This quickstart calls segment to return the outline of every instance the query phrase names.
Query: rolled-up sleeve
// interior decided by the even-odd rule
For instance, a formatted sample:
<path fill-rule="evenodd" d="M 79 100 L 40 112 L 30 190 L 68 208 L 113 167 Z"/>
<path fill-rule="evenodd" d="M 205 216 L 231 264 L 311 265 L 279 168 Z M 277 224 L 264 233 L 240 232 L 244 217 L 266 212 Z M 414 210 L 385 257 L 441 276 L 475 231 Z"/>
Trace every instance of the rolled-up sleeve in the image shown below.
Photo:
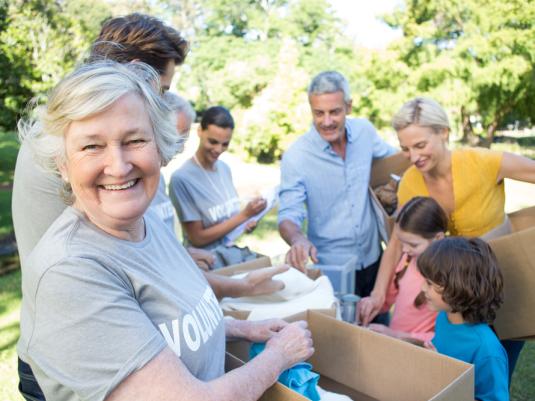
<path fill-rule="evenodd" d="M 291 221 L 301 227 L 306 217 L 305 203 L 306 197 L 306 188 L 303 177 L 295 166 L 295 161 L 290 154 L 286 153 L 282 158 L 281 167 L 281 182 L 279 194 L 279 199 L 280 203 L 278 215 L 278 223 L 287 220 Z"/>
<path fill-rule="evenodd" d="M 378 134 L 375 128 L 371 123 L 367 122 L 369 125 L 369 129 L 373 136 L 373 158 L 376 159 L 384 158 L 394 154 L 398 152 L 398 149 L 390 145 L 383 140 Z"/>

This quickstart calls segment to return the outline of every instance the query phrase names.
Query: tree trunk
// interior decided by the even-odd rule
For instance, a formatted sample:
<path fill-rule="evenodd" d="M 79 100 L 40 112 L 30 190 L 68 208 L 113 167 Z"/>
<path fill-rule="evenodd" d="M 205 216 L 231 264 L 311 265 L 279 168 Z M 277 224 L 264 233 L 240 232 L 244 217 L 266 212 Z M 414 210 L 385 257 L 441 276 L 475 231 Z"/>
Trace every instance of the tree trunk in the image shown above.
<path fill-rule="evenodd" d="M 461 143 L 464 144 L 473 145 L 478 143 L 478 136 L 474 134 L 472 125 L 470 121 L 470 114 L 466 110 L 464 104 L 461 108 L 461 117 L 462 129 L 463 135 L 461 139 Z"/>
<path fill-rule="evenodd" d="M 493 142 L 495 133 L 497 129 L 498 125 L 498 121 L 494 120 L 487 128 L 486 132 L 487 132 L 486 138 L 482 138 L 480 142 L 480 146 L 484 147 L 489 148 Z"/>

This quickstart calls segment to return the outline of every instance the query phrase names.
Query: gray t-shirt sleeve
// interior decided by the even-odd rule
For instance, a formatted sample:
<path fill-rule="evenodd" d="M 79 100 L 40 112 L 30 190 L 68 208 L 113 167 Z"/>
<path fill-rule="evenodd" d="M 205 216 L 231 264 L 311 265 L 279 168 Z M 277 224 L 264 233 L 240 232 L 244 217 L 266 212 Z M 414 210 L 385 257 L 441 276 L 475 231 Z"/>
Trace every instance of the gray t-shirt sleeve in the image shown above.
<path fill-rule="evenodd" d="M 44 171 L 38 166 L 33 158 L 31 150 L 27 144 L 23 143 L 19 151 L 14 176 L 12 203 L 12 211 L 14 228 L 22 267 L 24 270 L 27 257 L 52 223 L 62 213 L 66 206 L 60 195 L 63 183 L 59 177 Z"/>
<path fill-rule="evenodd" d="M 201 221 L 202 217 L 201 213 L 193 198 L 191 193 L 188 189 L 188 182 L 176 173 L 172 175 L 169 186 L 169 195 L 176 211 L 180 222 Z"/>
<path fill-rule="evenodd" d="M 81 399 L 93 401 L 103 400 L 114 388 L 133 372 L 142 367 L 164 349 L 166 343 L 160 333 L 141 308 L 127 279 L 91 260 L 80 258 L 66 258 L 47 270 L 36 289 L 36 309 L 34 313 L 34 325 L 28 345 L 28 350 L 39 367 L 34 373 L 44 389 L 57 389 L 51 393 L 58 395 L 62 388 L 68 388 Z"/>

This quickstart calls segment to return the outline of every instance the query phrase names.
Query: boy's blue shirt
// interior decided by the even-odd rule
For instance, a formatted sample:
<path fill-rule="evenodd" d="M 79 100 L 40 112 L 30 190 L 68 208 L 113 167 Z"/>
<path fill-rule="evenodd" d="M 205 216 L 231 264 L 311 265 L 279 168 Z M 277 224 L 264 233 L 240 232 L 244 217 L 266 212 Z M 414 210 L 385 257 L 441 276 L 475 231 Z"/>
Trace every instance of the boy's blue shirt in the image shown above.
<path fill-rule="evenodd" d="M 436 320 L 435 335 L 432 341 L 438 352 L 475 365 L 475 399 L 483 401 L 509 401 L 508 377 L 508 361 L 506 352 L 491 328 L 485 323 L 470 324 L 466 323 L 460 324 L 453 324 L 449 322 L 446 312 L 442 311 L 438 315 Z"/>

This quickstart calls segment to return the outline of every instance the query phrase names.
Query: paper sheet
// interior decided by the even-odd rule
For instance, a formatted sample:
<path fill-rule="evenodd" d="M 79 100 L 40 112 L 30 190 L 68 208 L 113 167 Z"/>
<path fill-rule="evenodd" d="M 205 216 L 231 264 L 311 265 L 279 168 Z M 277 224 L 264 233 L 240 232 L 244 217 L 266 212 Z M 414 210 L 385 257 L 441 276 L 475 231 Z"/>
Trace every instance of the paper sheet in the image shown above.
<path fill-rule="evenodd" d="M 224 237 L 224 243 L 227 245 L 232 245 L 236 239 L 240 237 L 243 233 L 247 224 L 251 221 L 257 222 L 273 208 L 278 202 L 278 198 L 279 186 L 275 186 L 275 187 L 262 191 L 263 192 L 259 195 L 265 199 L 266 199 L 266 208 L 255 216 L 253 216 L 240 225 L 230 232 Z"/>

